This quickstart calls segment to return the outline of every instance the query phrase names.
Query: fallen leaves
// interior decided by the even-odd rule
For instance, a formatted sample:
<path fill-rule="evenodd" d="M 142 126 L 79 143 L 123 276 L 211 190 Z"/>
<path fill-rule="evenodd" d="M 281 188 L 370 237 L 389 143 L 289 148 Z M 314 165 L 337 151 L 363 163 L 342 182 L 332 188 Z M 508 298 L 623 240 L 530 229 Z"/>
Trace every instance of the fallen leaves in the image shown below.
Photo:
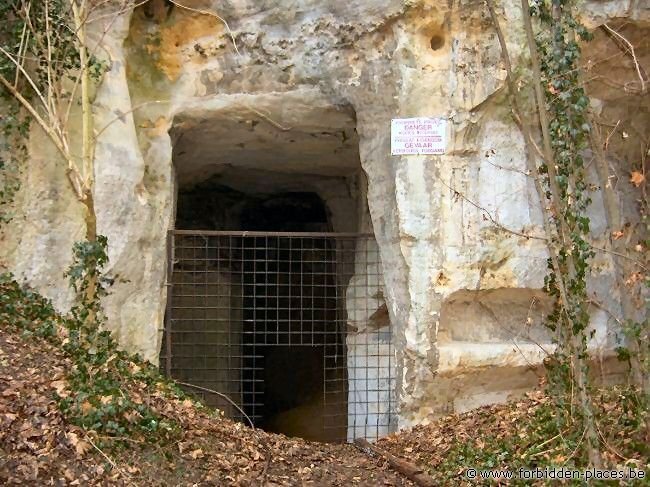
<path fill-rule="evenodd" d="M 465 474 L 468 466 L 480 469 L 530 468 L 531 463 L 541 468 L 552 465 L 561 465 L 568 461 L 577 462 L 577 452 L 570 442 L 566 442 L 568 429 L 553 437 L 548 421 L 555 425 L 555 421 L 547 413 L 553 410 L 552 399 L 541 390 L 526 393 L 525 399 L 500 405 L 486 406 L 466 413 L 439 418 L 424 426 L 416 426 L 381 439 L 376 443 L 379 447 L 426 468 L 440 485 L 467 485 Z M 643 422 L 631 420 L 634 416 L 635 394 L 630 394 L 628 399 L 616 388 L 600 389 L 594 403 L 597 407 L 600 431 L 609 444 L 601 451 L 607 468 L 623 468 L 620 455 L 626 456 L 628 465 L 637 462 L 647 466 L 647 456 L 643 452 L 647 443 L 644 439 L 645 430 Z M 610 447 L 615 447 L 618 453 L 611 452 Z"/>
<path fill-rule="evenodd" d="M 94 410 L 95 409 L 90 402 L 86 400 L 81 405 L 81 409 L 84 414 L 88 414 Z"/>
<path fill-rule="evenodd" d="M 187 398 L 176 398 L 162 381 L 149 386 L 137 381 L 130 382 L 123 393 L 137 404 L 145 404 L 162 417 L 178 425 L 180 439 L 167 445 L 159 444 L 152 445 L 134 438 L 124 438 L 128 449 L 112 451 L 98 434 L 67 423 L 54 397 L 74 399 L 75 395 L 64 377 L 71 364 L 61 350 L 42 340 L 30 339 L 26 340 L 4 328 L 0 328 L 0 427 L 0 453 L 5 455 L 0 462 L 0 484 L 41 485 L 212 485 L 258 485 L 263 483 L 278 486 L 300 483 L 319 485 L 412 485 L 409 481 L 377 460 L 369 458 L 351 446 L 313 443 L 251 429 L 239 423 L 235 423 Z M 110 394 L 79 402 L 81 410 L 91 414 L 100 408 L 119 402 L 122 398 Z M 126 413 L 128 421 L 140 422 L 142 417 L 135 409 Z M 133 372 L 140 371 L 140 366 L 128 367 Z"/>
<path fill-rule="evenodd" d="M 190 457 L 194 459 L 202 458 L 205 456 L 202 449 L 196 449 L 190 453 Z"/>
<path fill-rule="evenodd" d="M 630 182 L 636 187 L 638 187 L 645 182 L 645 175 L 638 171 L 632 171 L 630 179 Z"/>
<path fill-rule="evenodd" d="M 3 327 L 0 331 L 0 350 L 6 359 L 0 366 L 0 450 L 2 457 L 0 472 L 0 484 L 43 485 L 49 482 L 60 485 L 84 485 L 95 484 L 105 475 L 85 465 L 90 445 L 83 437 L 83 431 L 66 423 L 53 397 L 55 393 L 62 397 L 68 397 L 70 392 L 65 381 L 61 379 L 66 368 L 70 366 L 62 352 L 45 341 L 32 338 L 23 340 L 18 339 Z"/>
<path fill-rule="evenodd" d="M 91 444 L 87 441 L 83 439 L 79 438 L 78 434 L 70 431 L 67 435 L 68 440 L 75 450 L 78 456 L 83 457 L 86 453 L 92 449 Z"/>
<path fill-rule="evenodd" d="M 629 287 L 636 285 L 637 283 L 643 281 L 645 276 L 642 273 L 638 272 L 634 272 L 629 275 L 625 281 L 625 284 Z"/>
<path fill-rule="evenodd" d="M 51 387 L 55 389 L 58 396 L 64 398 L 69 397 L 70 393 L 68 389 L 68 385 L 66 381 L 64 380 L 55 380 L 50 383 Z"/>

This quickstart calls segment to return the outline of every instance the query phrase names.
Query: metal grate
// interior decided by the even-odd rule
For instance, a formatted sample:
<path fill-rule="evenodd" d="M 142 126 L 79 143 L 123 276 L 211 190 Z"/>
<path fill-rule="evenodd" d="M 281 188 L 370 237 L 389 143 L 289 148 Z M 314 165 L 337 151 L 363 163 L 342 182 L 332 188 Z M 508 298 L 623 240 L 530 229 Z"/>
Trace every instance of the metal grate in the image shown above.
<path fill-rule="evenodd" d="M 394 410 L 394 361 L 389 318 L 383 295 L 382 270 L 376 243 L 371 235 L 319 233 L 190 231 L 174 230 L 169 233 L 168 298 L 160 366 L 171 378 L 226 394 L 259 426 L 267 429 L 324 441 L 350 441 L 358 437 L 373 439 L 393 431 L 396 425 Z M 235 420 L 244 420 L 238 410 L 215 394 L 201 392 L 200 398 Z"/>

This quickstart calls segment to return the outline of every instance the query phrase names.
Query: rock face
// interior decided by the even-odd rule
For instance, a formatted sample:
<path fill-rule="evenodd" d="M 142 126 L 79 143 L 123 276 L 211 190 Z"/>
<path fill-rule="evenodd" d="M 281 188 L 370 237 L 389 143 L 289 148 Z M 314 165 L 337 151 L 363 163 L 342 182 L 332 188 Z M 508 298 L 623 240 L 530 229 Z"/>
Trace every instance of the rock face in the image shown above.
<path fill-rule="evenodd" d="M 291 0 L 280 2 L 245 0 L 186 2 L 193 10 L 154 0 L 113 20 L 101 15 L 92 27 L 111 65 L 98 88 L 94 106 L 97 127 L 103 127 L 97 148 L 95 197 L 100 232 L 109 238 L 110 274 L 118 278 L 104 303 L 110 327 L 124 347 L 157 362 L 161 343 L 166 295 L 166 232 L 174 226 L 178 190 L 214 177 L 240 192 L 315 191 L 328 204 L 334 231 L 374 232 L 382 260 L 384 296 L 395 343 L 399 425 L 411 425 L 442 413 L 502 400 L 535 384 L 543 353 L 537 344 L 551 341 L 539 323 L 549 305 L 540 290 L 547 267 L 543 241 L 521 235 L 542 235 L 533 184 L 525 174 L 523 139 L 510 117 L 498 42 L 483 2 Z M 83 235 L 82 209 L 73 196 L 44 136 L 35 128 L 30 141 L 31 165 L 17 200 L 15 221 L 3 229 L 2 264 L 49 296 L 62 309 L 70 305 L 71 293 L 61 275 L 71 260 L 71 245 Z M 448 118 L 448 148 L 443 156 L 390 156 L 390 118 L 433 116 Z M 627 32 L 647 47 L 649 12 L 642 3 L 613 1 L 588 1 L 586 21 L 593 28 L 616 17 L 627 17 Z M 602 113 L 608 114 L 622 103 L 638 107 L 637 130 L 648 126 L 648 98 L 623 89 L 616 98 L 601 86 L 597 92 Z M 593 293 L 608 306 L 616 308 L 610 258 L 600 253 L 593 264 Z M 516 63 L 523 43 L 519 3 L 507 0 L 498 8 Z M 594 349 L 611 349 L 615 341 L 615 323 L 604 311 L 594 308 Z M 603 214 L 600 200 L 591 209 L 595 235 L 604 236 Z M 587 51 L 596 55 L 610 40 L 601 34 Z M 622 201 L 629 200 L 624 176 L 619 186 Z M 628 66 L 620 76 L 634 81 L 634 66 Z"/>

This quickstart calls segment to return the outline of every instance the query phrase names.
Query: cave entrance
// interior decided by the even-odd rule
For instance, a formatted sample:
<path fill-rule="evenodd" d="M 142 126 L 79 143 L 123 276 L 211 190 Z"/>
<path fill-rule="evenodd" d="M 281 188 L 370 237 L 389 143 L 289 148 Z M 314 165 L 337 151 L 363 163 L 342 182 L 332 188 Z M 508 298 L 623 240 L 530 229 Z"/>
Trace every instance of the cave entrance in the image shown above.
<path fill-rule="evenodd" d="M 309 126 L 285 132 L 262 120 L 239 120 L 230 116 L 208 122 L 199 116 L 180 118 L 172 134 L 177 184 L 175 229 L 169 232 L 168 296 L 160 367 L 208 404 L 222 409 L 227 416 L 271 431 L 318 441 L 348 441 L 358 437 L 374 439 L 395 429 L 394 377 L 390 325 L 382 288 L 381 264 L 367 209 L 365 179 L 359 163 L 358 142 L 351 120 L 329 112 L 313 118 L 319 122 L 337 120 L 337 129 Z"/>
<path fill-rule="evenodd" d="M 249 385 L 243 401 L 259 426 L 266 430 L 312 440 L 336 440 L 345 434 L 345 397 L 333 381 L 325 382 L 325 369 L 338 376 L 343 384 L 346 380 L 344 333 L 340 326 L 343 311 L 336 299 L 336 242 L 326 233 L 331 230 L 325 204 L 317 194 L 307 192 L 277 193 L 245 204 L 241 213 L 242 228 L 263 233 L 252 238 L 252 249 L 244 257 L 250 270 L 244 274 L 243 321 L 248 325 L 242 341 L 248 364 L 244 366 L 243 380 Z"/>

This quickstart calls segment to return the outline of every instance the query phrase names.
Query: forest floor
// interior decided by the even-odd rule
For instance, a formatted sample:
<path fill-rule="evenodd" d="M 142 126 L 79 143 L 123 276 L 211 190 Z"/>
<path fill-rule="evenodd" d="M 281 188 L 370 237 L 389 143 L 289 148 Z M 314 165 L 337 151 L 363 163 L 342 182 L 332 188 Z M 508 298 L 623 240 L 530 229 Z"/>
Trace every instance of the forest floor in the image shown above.
<path fill-rule="evenodd" d="M 645 471 L 646 481 L 596 482 L 567 482 L 556 480 L 536 481 L 518 479 L 520 468 L 528 471 L 550 469 L 586 472 L 588 465 L 584 435 L 564 429 L 558 433 L 557 408 L 550 397 L 540 390 L 529 392 L 521 399 L 503 404 L 487 406 L 464 413 L 440 418 L 428 425 L 401 431 L 379 440 L 376 445 L 392 453 L 403 457 L 418 465 L 439 485 L 650 485 L 650 441 L 642 418 L 648 411 L 640 411 L 637 397 L 633 390 L 626 387 L 609 387 L 593 391 L 598 432 L 601 441 L 602 469 L 625 472 L 631 469 Z M 512 480 L 468 480 L 467 471 L 472 468 L 478 471 L 514 472 Z"/>
<path fill-rule="evenodd" d="M 57 347 L 45 340 L 32 336 L 27 337 L 3 323 L 0 327 L 0 484 L 5 485 L 267 485 L 412 485 L 405 477 L 394 471 L 384 462 L 369 456 L 350 445 L 338 445 L 310 442 L 255 430 L 221 417 L 189 400 L 166 397 L 163 393 L 142 391 L 143 398 L 156 412 L 179 426 L 179 432 L 172 442 L 161 445 L 125 439 L 127 444 L 117 448 L 100 446 L 101 438 L 66 421 L 55 400 L 55 393 L 61 394 L 66 388 L 65 371 L 73 365 L 69 358 Z"/>
<path fill-rule="evenodd" d="M 398 486 L 414 484 L 386 461 L 386 455 L 371 455 L 349 444 L 315 443 L 253 429 L 223 417 L 220 412 L 201 406 L 160 375 L 153 366 L 118 350 L 109 335 L 97 337 L 92 349 L 77 346 L 73 339 L 78 321 L 58 314 L 47 300 L 9 280 L 0 280 L 0 485 L 129 485 L 133 486 L 248 485 Z M 429 485 L 467 485 L 467 474 L 469 468 L 509 471 L 549 467 L 579 469 L 586 466 L 584 435 L 564 428 L 568 418 L 557 416 L 561 410 L 542 391 L 533 391 L 520 400 L 441 418 L 427 425 L 399 432 L 378 441 L 375 446 L 418 467 L 431 477 Z M 611 469 L 635 468 L 649 472 L 649 441 L 639 400 L 631 388 L 617 387 L 593 391 L 604 466 Z M 498 485 L 521 485 L 516 481 L 498 481 Z"/>
<path fill-rule="evenodd" d="M 54 397 L 65 390 L 66 370 L 73 366 L 69 357 L 49 341 L 33 336 L 26 336 L 17 329 L 3 324 L 0 328 L 0 483 L 7 485 L 377 485 L 395 486 L 415 485 L 380 458 L 372 457 L 352 446 L 308 442 L 249 428 L 224 418 L 188 399 L 175 398 L 145 390 L 141 391 L 144 401 L 159 414 L 181 426 L 174 441 L 158 444 L 128 439 L 119 447 L 105 447 L 98 436 L 68 422 L 61 412 Z M 397 433 L 377 442 L 377 446 L 422 467 L 440 485 L 469 484 L 464 474 L 467 467 L 511 469 L 521 466 L 576 466 L 570 455 L 578 450 L 569 439 L 549 436 L 547 429 L 550 399 L 541 392 L 532 392 L 520 401 L 482 408 L 468 413 L 441 418 L 433 423 Z M 606 446 L 604 456 L 608 466 L 648 468 L 647 442 L 624 409 L 620 391 L 609 389 L 601 398 L 600 408 L 607 414 L 601 426 Z"/>

